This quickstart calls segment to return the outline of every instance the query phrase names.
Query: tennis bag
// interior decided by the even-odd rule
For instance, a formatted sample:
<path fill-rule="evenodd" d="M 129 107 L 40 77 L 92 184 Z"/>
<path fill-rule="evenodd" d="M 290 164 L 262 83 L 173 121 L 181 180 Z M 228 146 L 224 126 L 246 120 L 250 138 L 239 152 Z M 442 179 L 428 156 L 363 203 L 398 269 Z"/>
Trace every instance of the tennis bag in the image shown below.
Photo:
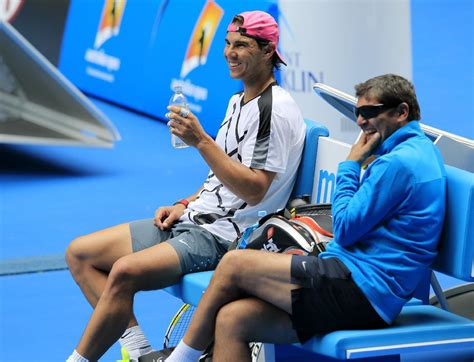
<path fill-rule="evenodd" d="M 263 250 L 272 252 L 305 255 L 317 255 L 326 249 L 326 244 L 332 240 L 333 234 L 331 204 L 309 204 L 296 207 L 291 210 L 284 209 L 272 214 L 267 215 L 260 219 L 258 223 L 246 229 L 241 236 L 232 243 L 230 249 L 248 249 Z"/>

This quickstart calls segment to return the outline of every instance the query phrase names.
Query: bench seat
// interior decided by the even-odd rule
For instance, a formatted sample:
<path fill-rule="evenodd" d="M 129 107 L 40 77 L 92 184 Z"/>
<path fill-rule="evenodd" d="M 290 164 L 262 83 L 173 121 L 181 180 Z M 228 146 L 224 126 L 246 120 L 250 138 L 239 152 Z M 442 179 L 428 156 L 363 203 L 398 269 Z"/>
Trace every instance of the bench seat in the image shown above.
<path fill-rule="evenodd" d="M 474 356 L 474 322 L 450 312 L 428 305 L 411 305 L 403 308 L 402 312 L 390 327 L 382 329 L 336 331 L 320 337 L 315 337 L 300 347 L 306 350 L 338 359 L 343 359 L 365 358 L 374 356 L 395 355 L 414 352 L 419 353 L 432 352 L 437 350 L 446 352 L 449 348 L 471 350 Z M 208 285 L 213 273 L 212 271 L 208 271 L 185 275 L 180 283 L 165 290 L 171 294 L 182 299 L 186 304 L 197 305 Z"/>
<path fill-rule="evenodd" d="M 422 353 L 438 351 L 445 352 L 449 349 L 462 349 L 466 351 L 471 350 L 474 356 L 474 322 L 453 313 L 428 305 L 414 305 L 404 307 L 401 313 L 390 327 L 382 329 L 362 330 L 345 330 L 333 332 L 320 337 L 314 337 L 302 346 L 303 349 L 342 360 L 347 359 L 364 358 L 377 356 L 400 355 L 408 353 Z"/>

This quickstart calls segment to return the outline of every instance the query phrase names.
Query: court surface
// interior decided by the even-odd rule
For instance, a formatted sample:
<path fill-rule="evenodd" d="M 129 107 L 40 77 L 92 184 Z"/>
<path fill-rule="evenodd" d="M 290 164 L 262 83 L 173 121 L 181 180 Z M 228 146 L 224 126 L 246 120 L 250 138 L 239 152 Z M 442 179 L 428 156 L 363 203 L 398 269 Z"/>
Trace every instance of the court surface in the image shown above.
<path fill-rule="evenodd" d="M 207 167 L 194 149 L 174 150 L 170 144 L 169 131 L 164 123 L 96 101 L 97 105 L 107 114 L 120 131 L 122 138 L 113 149 L 66 147 L 0 145 L 0 361 L 65 361 L 78 341 L 92 310 L 65 268 L 64 252 L 69 242 L 77 236 L 123 222 L 152 216 L 158 206 L 171 203 L 196 191 L 207 176 Z M 155 348 L 161 348 L 164 334 L 170 319 L 182 303 L 164 291 L 140 293 L 135 299 L 137 315 L 147 335 Z M 114 361 L 120 358 L 119 348 L 116 344 L 104 357 L 102 361 Z"/>

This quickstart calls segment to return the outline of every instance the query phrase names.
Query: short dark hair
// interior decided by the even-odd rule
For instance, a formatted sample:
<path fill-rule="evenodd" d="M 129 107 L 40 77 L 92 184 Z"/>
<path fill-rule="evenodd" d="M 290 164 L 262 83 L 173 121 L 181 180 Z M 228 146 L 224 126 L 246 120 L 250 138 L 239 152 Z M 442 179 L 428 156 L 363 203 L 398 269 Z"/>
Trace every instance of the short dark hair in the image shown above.
<path fill-rule="evenodd" d="M 409 107 L 409 113 L 406 121 L 421 120 L 420 108 L 417 99 L 414 86 L 410 81 L 398 75 L 392 74 L 387 74 L 385 75 L 377 76 L 355 86 L 356 93 L 356 97 L 374 98 L 383 104 L 396 106 L 403 102 L 407 103 Z"/>
<path fill-rule="evenodd" d="M 261 49 L 268 45 L 270 42 L 267 40 L 253 36 L 240 32 L 241 35 L 254 39 L 259 47 Z M 280 59 L 275 51 L 272 58 L 272 67 L 278 69 L 280 68 L 281 64 L 281 63 Z M 231 23 L 236 24 L 240 26 L 244 24 L 244 20 L 243 16 L 239 15 L 235 15 Z"/>

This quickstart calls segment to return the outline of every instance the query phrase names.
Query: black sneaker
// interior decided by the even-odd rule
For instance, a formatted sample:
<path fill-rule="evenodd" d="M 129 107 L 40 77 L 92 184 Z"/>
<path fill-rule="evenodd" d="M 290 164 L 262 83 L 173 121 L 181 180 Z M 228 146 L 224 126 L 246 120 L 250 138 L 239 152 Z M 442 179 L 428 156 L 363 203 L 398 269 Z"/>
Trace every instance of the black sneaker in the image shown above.
<path fill-rule="evenodd" d="M 174 349 L 174 347 L 170 348 L 168 348 L 158 351 L 154 351 L 139 357 L 138 362 L 159 362 L 166 361 L 166 360 L 171 354 Z"/>

